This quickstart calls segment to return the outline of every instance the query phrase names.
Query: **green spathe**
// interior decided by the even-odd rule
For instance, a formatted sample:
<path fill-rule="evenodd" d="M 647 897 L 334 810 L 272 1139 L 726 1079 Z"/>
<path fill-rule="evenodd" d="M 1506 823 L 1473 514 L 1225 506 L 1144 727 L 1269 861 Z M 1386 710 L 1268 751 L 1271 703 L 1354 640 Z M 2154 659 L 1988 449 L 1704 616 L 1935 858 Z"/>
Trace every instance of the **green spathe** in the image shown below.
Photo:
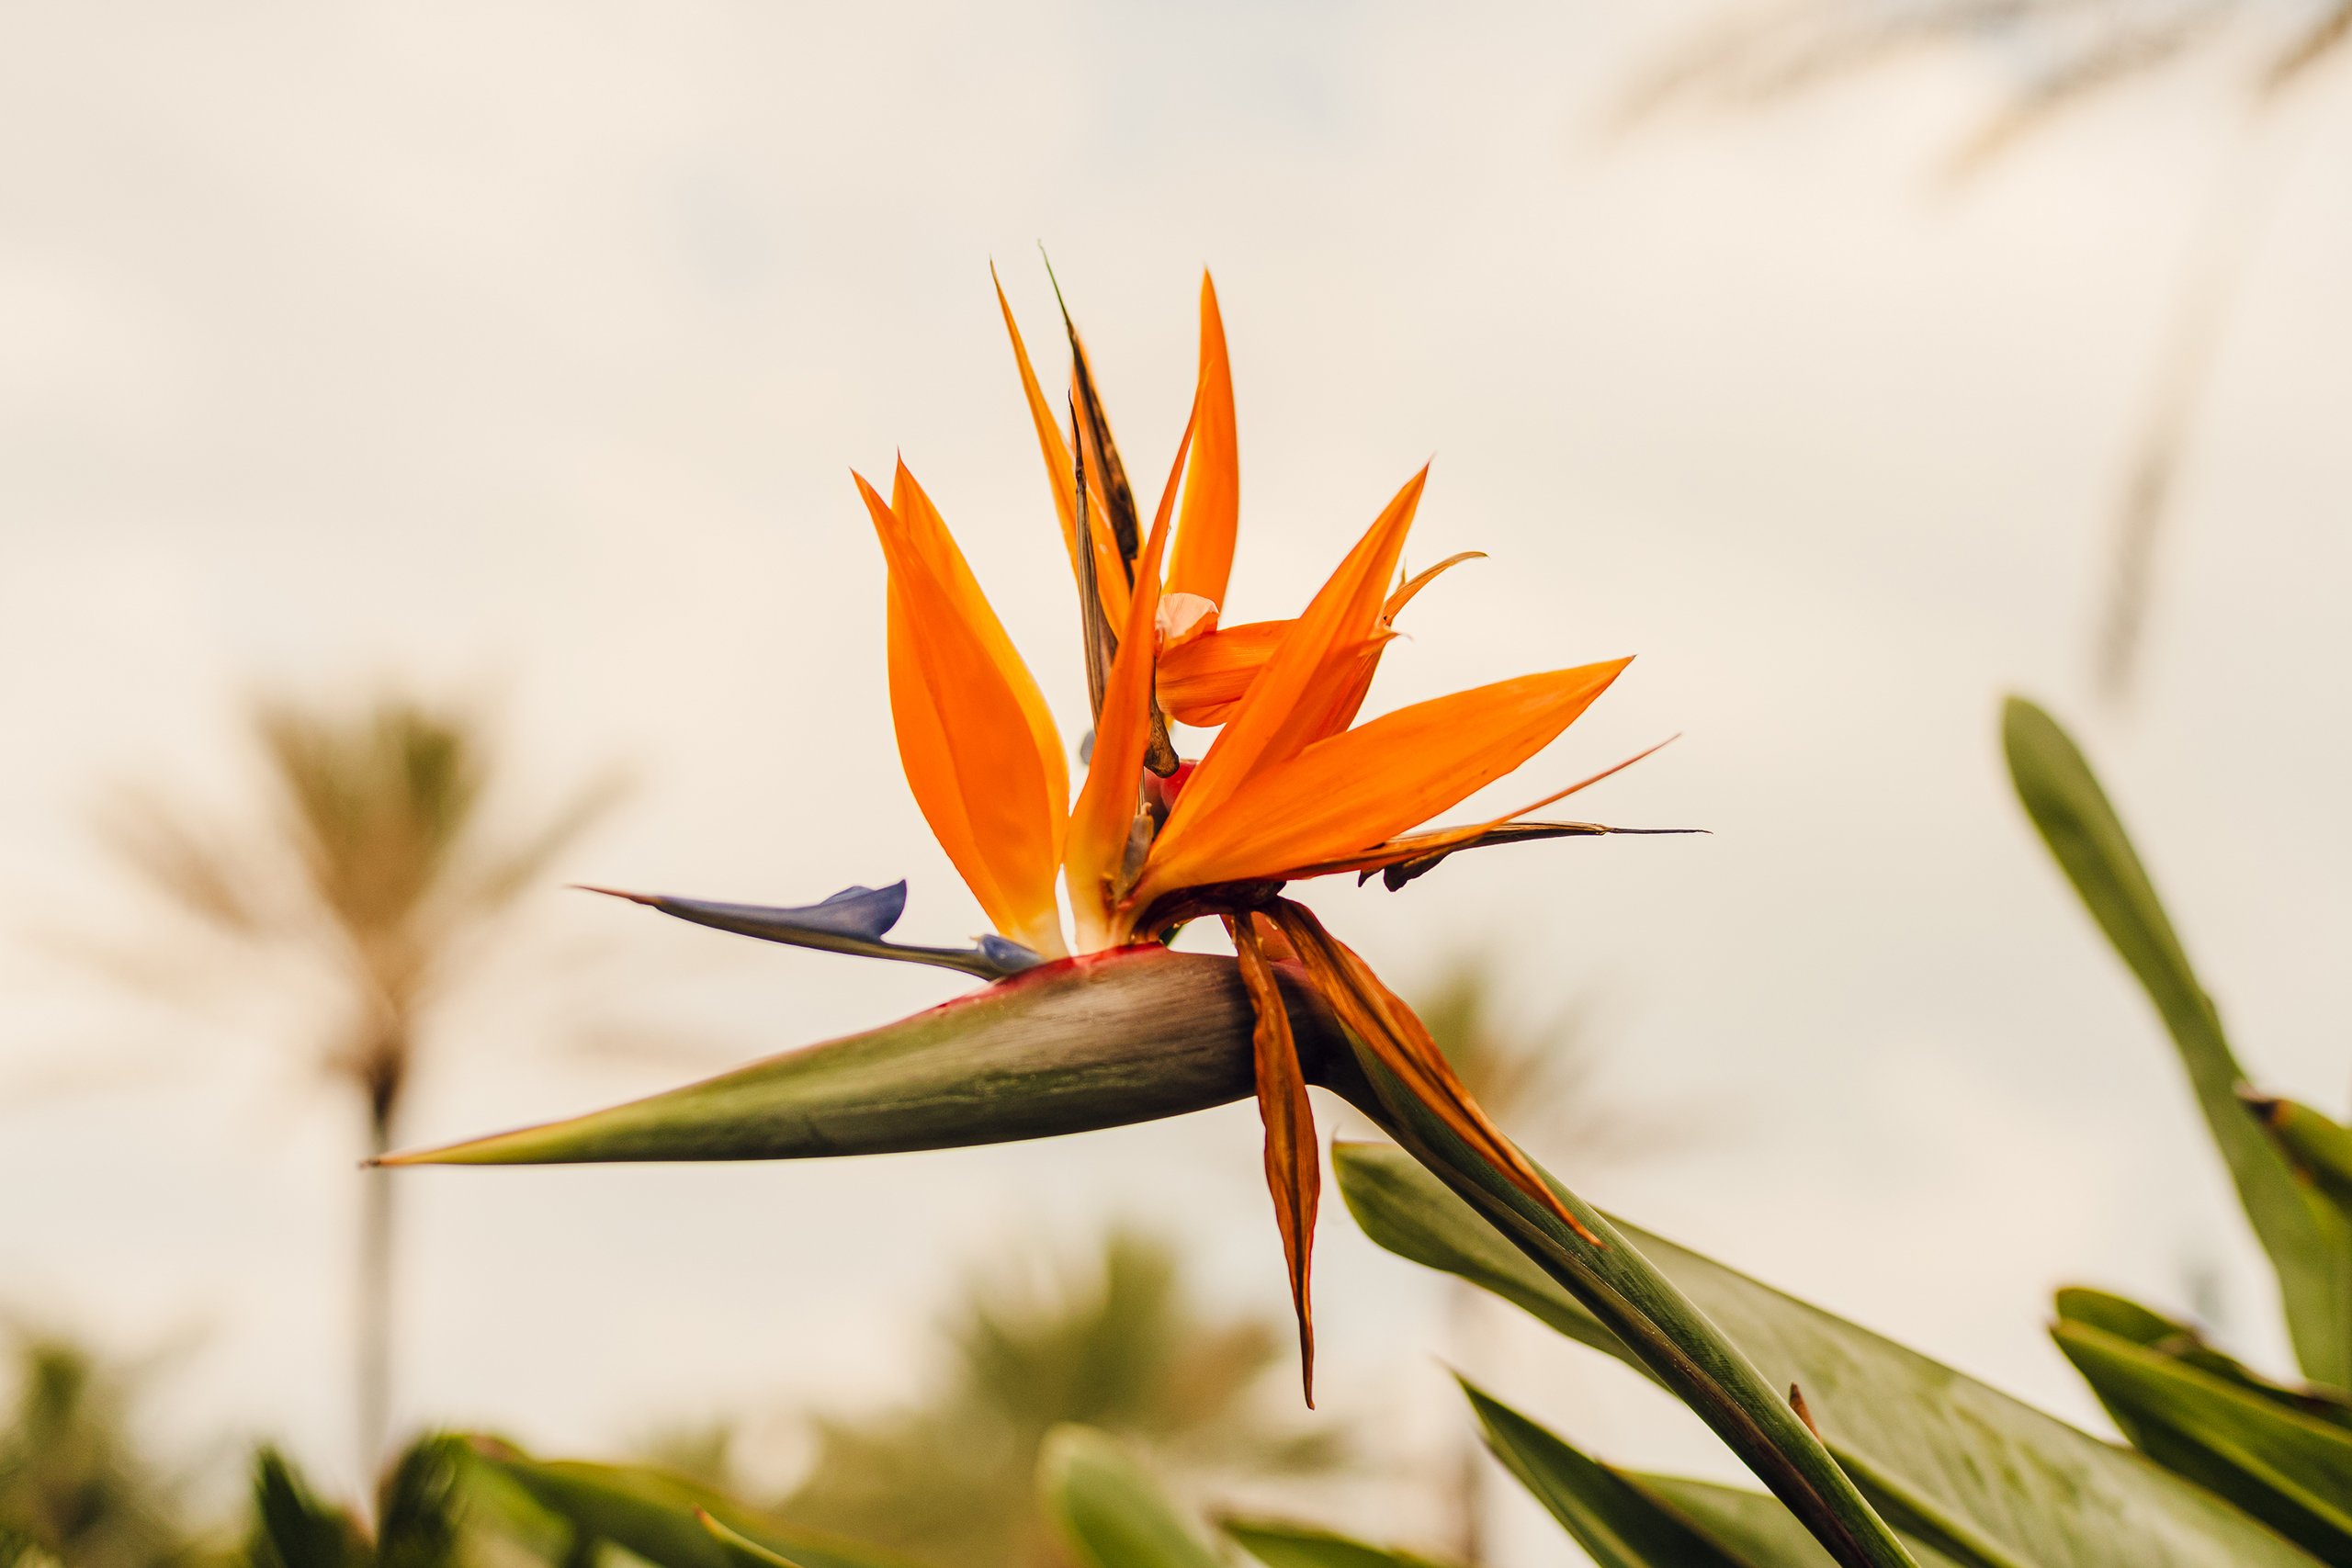
<path fill-rule="evenodd" d="M 1174 953 L 1155 944 L 1050 964 L 884 1027 L 775 1055 L 703 1081 L 606 1110 L 466 1142 L 391 1155 L 385 1165 L 481 1165 L 777 1159 L 888 1153 L 1038 1138 L 1160 1119 L 1237 1100 L 1253 1093 L 1250 1004 L 1231 959 Z M 1327 1016 L 1295 987 L 1291 988 L 1293 1029 L 1311 1077 L 1332 1038 Z"/>

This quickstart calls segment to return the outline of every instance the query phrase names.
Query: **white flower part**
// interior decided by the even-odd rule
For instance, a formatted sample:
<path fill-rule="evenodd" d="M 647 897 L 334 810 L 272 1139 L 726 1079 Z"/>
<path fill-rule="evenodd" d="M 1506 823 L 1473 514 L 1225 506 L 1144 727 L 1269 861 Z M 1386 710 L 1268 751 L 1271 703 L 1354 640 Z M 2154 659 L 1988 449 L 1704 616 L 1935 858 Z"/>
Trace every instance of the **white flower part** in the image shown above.
<path fill-rule="evenodd" d="M 1216 603 L 1203 596 L 1187 592 L 1164 592 L 1157 608 L 1156 629 L 1162 650 L 1172 648 L 1216 630 L 1219 610 Z"/>

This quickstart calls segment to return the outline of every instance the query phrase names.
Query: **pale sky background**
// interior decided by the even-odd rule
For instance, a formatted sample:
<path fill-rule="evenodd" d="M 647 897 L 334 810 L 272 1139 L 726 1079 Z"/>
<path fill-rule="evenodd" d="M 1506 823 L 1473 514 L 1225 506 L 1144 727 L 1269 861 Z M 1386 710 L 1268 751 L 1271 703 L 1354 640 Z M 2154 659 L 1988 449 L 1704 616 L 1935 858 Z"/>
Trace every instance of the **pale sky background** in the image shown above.
<path fill-rule="evenodd" d="M 1640 660 L 1589 718 L 1497 797 L 1522 798 L 1679 730 L 1679 745 L 1585 798 L 1607 820 L 1710 827 L 1712 838 L 1556 844 L 1464 859 L 1403 894 L 1317 888 L 1316 905 L 1401 984 L 1472 942 L 1500 952 L 1529 1016 L 1580 995 L 1606 1003 L 1616 1097 L 1695 1108 L 1705 1141 L 1649 1167 L 1561 1171 L 1628 1214 L 2081 1419 L 2091 1407 L 2041 1334 L 2052 1286 L 2091 1280 L 2178 1307 L 2214 1272 L 2231 1343 L 2278 1363 L 2270 1293 L 2160 1034 L 2012 807 L 1994 734 L 2001 691 L 2041 694 L 2091 744 L 2251 1065 L 2272 1085 L 2330 1107 L 2345 1103 L 2352 412 L 2352 101 L 2339 72 L 2262 133 L 2274 186 L 2189 459 L 2135 707 L 2100 713 L 2086 676 L 2111 498 L 2201 213 L 2245 124 L 2235 77 L 2196 71 L 2092 107 L 1958 190 L 1937 175 L 1998 88 L 1997 62 L 1930 63 L 1776 109 L 1599 133 L 1612 95 L 1703 6 L 568 5 L 29 6 L 0 21 L 0 1303 L 135 1353 L 172 1348 L 162 1438 L 277 1433 L 337 1483 L 349 1479 L 345 1314 L 355 1119 L 301 1066 L 299 998 L 229 985 L 202 1016 L 121 999 L 44 946 L 58 929 L 154 931 L 82 828 L 93 795 L 124 777 L 235 802 L 239 702 L 257 683 L 334 694 L 389 675 L 494 700 L 534 799 L 614 759 L 643 787 L 557 877 L 794 903 L 852 882 L 912 878 L 910 939 L 957 939 L 980 920 L 904 791 L 885 710 L 879 558 L 846 476 L 909 456 L 1076 735 L 1083 699 L 1060 546 L 987 280 L 995 257 L 1036 344 L 1051 342 L 1043 239 L 1089 334 L 1132 470 L 1162 473 L 1191 389 L 1197 269 L 1216 270 L 1237 370 L 1244 498 L 1234 618 L 1289 613 L 1418 464 L 1437 457 L 1411 556 L 1492 551 L 1418 602 L 1374 705 L 1629 651 Z M 1040 1239 L 1079 1246 L 1104 1215 L 1151 1216 L 1191 1247 L 1216 1299 L 1279 1313 L 1284 1297 L 1248 1108 L 1030 1147 L 820 1165 L 415 1175 L 403 1413 L 502 1426 L 553 1451 L 606 1452 L 662 1420 L 872 1402 L 920 1386 L 926 1325 L 960 1272 Z M 448 1018 L 410 1124 L 434 1139 L 575 1110 L 905 1012 L 953 992 L 952 977 L 743 943 L 549 888 L 526 955 L 591 951 Z M 1496 1316 L 1490 1343 L 1448 1350 L 1436 1279 L 1369 1247 L 1333 1201 L 1318 1254 L 1327 1398 L 1408 1455 L 1459 1440 L 1443 1352 L 1611 1458 L 1724 1471 L 1696 1422 L 1586 1352 Z M 693 1053 L 665 1060 L 566 1049 L 579 1028 L 673 1030 Z M 1430 1530 L 1427 1498 L 1386 1486 L 1349 1506 L 1363 1534 Z M 1528 1564 L 1574 1556 L 1516 1500 L 1503 1545 Z"/>

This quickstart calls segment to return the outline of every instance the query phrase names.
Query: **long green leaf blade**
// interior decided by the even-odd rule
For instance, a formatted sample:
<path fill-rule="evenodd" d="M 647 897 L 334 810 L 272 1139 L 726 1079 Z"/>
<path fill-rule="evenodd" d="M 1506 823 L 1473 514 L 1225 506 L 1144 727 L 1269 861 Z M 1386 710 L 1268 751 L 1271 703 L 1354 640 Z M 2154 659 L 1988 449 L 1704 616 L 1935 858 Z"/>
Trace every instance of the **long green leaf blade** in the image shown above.
<path fill-rule="evenodd" d="M 2244 1077 L 2210 997 L 2201 986 L 2120 818 L 2079 749 L 2052 717 L 2030 702 L 2012 696 L 2004 708 L 2004 741 L 2013 782 L 2025 809 L 2099 927 L 2140 982 L 2173 1039 L 2213 1137 L 2232 1176 L 2243 1206 L 2278 1275 L 2290 1337 L 2307 1378 L 2352 1390 L 2352 1228 L 2304 1189 L 2236 1092 Z"/>
<path fill-rule="evenodd" d="M 1151 1482 L 1113 1439 L 1091 1428 L 1065 1425 L 1048 1435 L 1040 1461 L 1040 1486 L 1048 1509 L 1080 1558 L 1093 1568 L 1221 1568 L 1216 1554 L 1193 1535 Z"/>
<path fill-rule="evenodd" d="M 1830 1559 L 1776 1499 L 1749 1490 L 1681 1477 L 1620 1472 L 1629 1482 L 1699 1528 L 1726 1551 L 1763 1568 L 1829 1568 Z M 1964 1568 L 1958 1561 L 1917 1540 L 1906 1538 L 1905 1542 L 1923 1568 Z"/>
<path fill-rule="evenodd" d="M 1592 1558 L 1598 1568 L 1781 1568 L 1778 1564 L 1733 1553 L 1617 1472 L 1582 1454 L 1543 1427 L 1465 1383 L 1464 1388 L 1493 1453 Z"/>
<path fill-rule="evenodd" d="M 650 1467 L 535 1460 L 494 1439 L 476 1438 L 474 1444 L 480 1461 L 514 1482 L 537 1503 L 588 1536 L 616 1544 L 658 1568 L 754 1568 L 758 1561 L 720 1540 L 702 1521 L 705 1514 L 762 1549 L 803 1568 L 911 1568 L 904 1561 L 878 1549 L 838 1541 L 787 1528 L 706 1486 Z"/>
<path fill-rule="evenodd" d="M 2290 1387 L 2273 1381 L 2207 1344 L 2194 1328 L 2124 1298 L 2080 1286 L 2058 1291 L 2055 1303 L 2060 1321 L 2093 1327 L 2222 1381 L 2255 1397 L 2352 1432 L 2352 1400 L 2335 1391 L 2313 1385 Z"/>
<path fill-rule="evenodd" d="M 698 1515 L 698 1520 L 713 1538 L 740 1556 L 774 1568 L 807 1568 L 807 1565 L 727 1526 L 705 1511 Z"/>
<path fill-rule="evenodd" d="M 1829 1449 L 1909 1503 L 2042 1568 L 2311 1568 L 2312 1559 L 2219 1499 L 2143 1461 L 1916 1353 L 1622 1221 L 1613 1226 L 1781 1387 L 1800 1384 Z M 1378 1145 L 1336 1144 L 1332 1161 L 1346 1204 L 1373 1240 L 1397 1254 L 1488 1285 L 1550 1322 L 1639 1366 L 1640 1362 L 1507 1240 L 1402 1151 Z"/>
<path fill-rule="evenodd" d="M 1219 1522 L 1223 1532 L 1268 1568 L 1445 1568 L 1430 1559 L 1404 1551 L 1377 1547 L 1317 1528 L 1255 1518 L 1228 1518 Z"/>
<path fill-rule="evenodd" d="M 2052 1331 L 2057 1343 L 2139 1447 L 2152 1457 L 2236 1503 L 2330 1563 L 2352 1564 L 2352 1432 L 2285 1407 L 2270 1398 L 2125 1338 L 2080 1322 L 2062 1321 Z"/>

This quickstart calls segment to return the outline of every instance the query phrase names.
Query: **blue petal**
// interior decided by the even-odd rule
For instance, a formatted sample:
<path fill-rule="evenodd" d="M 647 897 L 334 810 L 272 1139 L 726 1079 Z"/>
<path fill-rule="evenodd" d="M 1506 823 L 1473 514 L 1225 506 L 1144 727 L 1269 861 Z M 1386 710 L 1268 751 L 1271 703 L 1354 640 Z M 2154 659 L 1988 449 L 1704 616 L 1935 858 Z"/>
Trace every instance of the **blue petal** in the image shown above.
<path fill-rule="evenodd" d="M 1046 962 L 1043 955 L 1023 944 L 990 932 L 978 938 L 977 945 L 980 954 L 999 966 L 1008 976 L 1038 966 Z"/>
<path fill-rule="evenodd" d="M 972 949 L 942 949 L 891 943 L 881 939 L 902 917 L 908 885 L 902 880 L 882 888 L 851 886 L 812 906 L 775 907 L 687 898 L 598 887 L 586 888 L 640 904 L 691 922 L 758 939 L 825 951 L 930 964 L 955 970 L 992 981 L 1044 963 L 1043 957 L 1021 944 L 992 936 Z"/>
<path fill-rule="evenodd" d="M 880 940 L 899 920 L 907 897 L 907 885 L 903 880 L 878 890 L 855 885 L 810 906 L 775 907 L 658 896 L 643 900 L 680 918 L 755 937 L 788 942 L 812 936 L 834 936 L 872 942 Z"/>

